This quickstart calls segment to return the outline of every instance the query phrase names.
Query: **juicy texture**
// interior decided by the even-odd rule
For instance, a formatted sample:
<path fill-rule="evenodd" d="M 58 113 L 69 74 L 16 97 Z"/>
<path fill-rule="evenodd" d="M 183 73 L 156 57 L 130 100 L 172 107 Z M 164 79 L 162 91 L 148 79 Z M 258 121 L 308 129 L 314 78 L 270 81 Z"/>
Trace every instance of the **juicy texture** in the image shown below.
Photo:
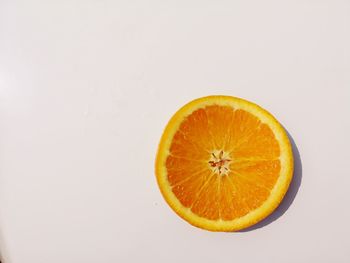
<path fill-rule="evenodd" d="M 280 154 L 279 144 L 269 126 L 263 123 L 256 117 L 247 111 L 227 106 L 211 105 L 196 110 L 184 119 L 180 125 L 172 140 L 169 154 L 166 160 L 167 177 L 173 192 L 184 207 L 188 208 L 197 215 L 211 220 L 232 220 L 243 216 L 262 205 L 266 201 L 278 178 L 281 167 L 279 158 Z M 223 176 L 213 172 L 208 164 L 211 154 L 216 150 L 221 150 L 228 153 L 232 159 L 229 166 L 229 173 Z"/>
<path fill-rule="evenodd" d="M 262 220 L 276 209 L 286 193 L 293 175 L 293 152 L 286 132 L 276 119 L 268 112 L 256 104 L 236 97 L 226 96 L 208 96 L 193 100 L 178 110 L 170 120 L 165 128 L 159 144 L 155 165 L 156 178 L 162 194 L 169 205 L 178 215 L 193 225 L 211 231 L 236 231 L 250 226 Z"/>

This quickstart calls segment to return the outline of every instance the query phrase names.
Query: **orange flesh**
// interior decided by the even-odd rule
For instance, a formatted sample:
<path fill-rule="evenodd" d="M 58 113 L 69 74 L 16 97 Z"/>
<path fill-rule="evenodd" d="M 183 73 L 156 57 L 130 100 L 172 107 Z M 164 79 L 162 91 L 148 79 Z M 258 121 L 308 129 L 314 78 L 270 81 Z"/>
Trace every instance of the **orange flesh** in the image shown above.
<path fill-rule="evenodd" d="M 279 145 L 271 129 L 252 114 L 240 109 L 236 110 L 231 107 L 212 105 L 195 111 L 184 119 L 174 136 L 170 148 L 170 153 L 166 161 L 167 177 L 173 192 L 183 206 L 188 207 L 194 213 L 202 217 L 212 220 L 232 220 L 243 216 L 262 205 L 267 199 L 279 176 L 281 167 L 279 158 L 280 154 Z"/>

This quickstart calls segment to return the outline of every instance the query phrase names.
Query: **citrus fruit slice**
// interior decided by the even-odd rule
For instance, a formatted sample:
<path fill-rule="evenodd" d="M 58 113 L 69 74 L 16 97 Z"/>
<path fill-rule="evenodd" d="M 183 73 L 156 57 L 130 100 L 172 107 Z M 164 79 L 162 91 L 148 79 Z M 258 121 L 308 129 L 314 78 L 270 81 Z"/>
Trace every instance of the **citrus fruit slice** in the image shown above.
<path fill-rule="evenodd" d="M 293 175 L 293 157 L 291 145 L 284 129 L 272 115 L 254 103 L 234 97 L 226 96 L 209 96 L 197 99 L 187 104 L 177 111 L 166 126 L 159 145 L 155 166 L 157 181 L 162 194 L 172 209 L 180 216 L 194 226 L 213 231 L 236 231 L 255 224 L 270 214 L 280 203 L 287 190 Z"/>

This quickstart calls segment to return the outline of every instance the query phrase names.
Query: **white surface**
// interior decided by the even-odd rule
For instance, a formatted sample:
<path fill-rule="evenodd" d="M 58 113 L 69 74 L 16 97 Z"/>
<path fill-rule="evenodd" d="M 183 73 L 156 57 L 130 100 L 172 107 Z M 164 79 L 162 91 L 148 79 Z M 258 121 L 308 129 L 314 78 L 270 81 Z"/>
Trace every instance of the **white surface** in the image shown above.
<path fill-rule="evenodd" d="M 349 240 L 350 232 L 349 192 L 350 76 L 350 1 L 279 1 L 29 1 L 2 0 L 0 4 L 0 216 L 1 252 L 5 263 L 185 262 L 261 262 L 319 262 L 350 262 Z M 252 231 L 237 233 L 212 233 L 192 227 L 173 213 L 163 199 L 157 187 L 153 169 L 157 144 L 166 122 L 177 109 L 191 99 L 210 94 L 227 94 L 241 97 L 257 102 L 275 115 L 289 131 L 298 146 L 302 163 L 302 182 L 293 203 L 278 220 Z"/>

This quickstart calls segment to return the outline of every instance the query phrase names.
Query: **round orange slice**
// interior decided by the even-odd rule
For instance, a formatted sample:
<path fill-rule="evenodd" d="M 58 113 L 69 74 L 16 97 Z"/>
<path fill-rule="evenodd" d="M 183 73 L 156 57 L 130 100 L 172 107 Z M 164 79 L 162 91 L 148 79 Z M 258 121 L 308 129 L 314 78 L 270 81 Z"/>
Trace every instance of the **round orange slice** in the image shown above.
<path fill-rule="evenodd" d="M 180 216 L 194 226 L 213 231 L 236 231 L 250 226 L 260 221 L 270 214 L 279 204 L 285 195 L 293 175 L 293 157 L 291 145 L 285 130 L 273 116 L 256 104 L 239 98 L 227 96 L 210 96 L 197 99 L 187 104 L 177 111 L 166 126 L 159 145 L 155 166 L 158 185 L 165 199 L 173 210 Z"/>

